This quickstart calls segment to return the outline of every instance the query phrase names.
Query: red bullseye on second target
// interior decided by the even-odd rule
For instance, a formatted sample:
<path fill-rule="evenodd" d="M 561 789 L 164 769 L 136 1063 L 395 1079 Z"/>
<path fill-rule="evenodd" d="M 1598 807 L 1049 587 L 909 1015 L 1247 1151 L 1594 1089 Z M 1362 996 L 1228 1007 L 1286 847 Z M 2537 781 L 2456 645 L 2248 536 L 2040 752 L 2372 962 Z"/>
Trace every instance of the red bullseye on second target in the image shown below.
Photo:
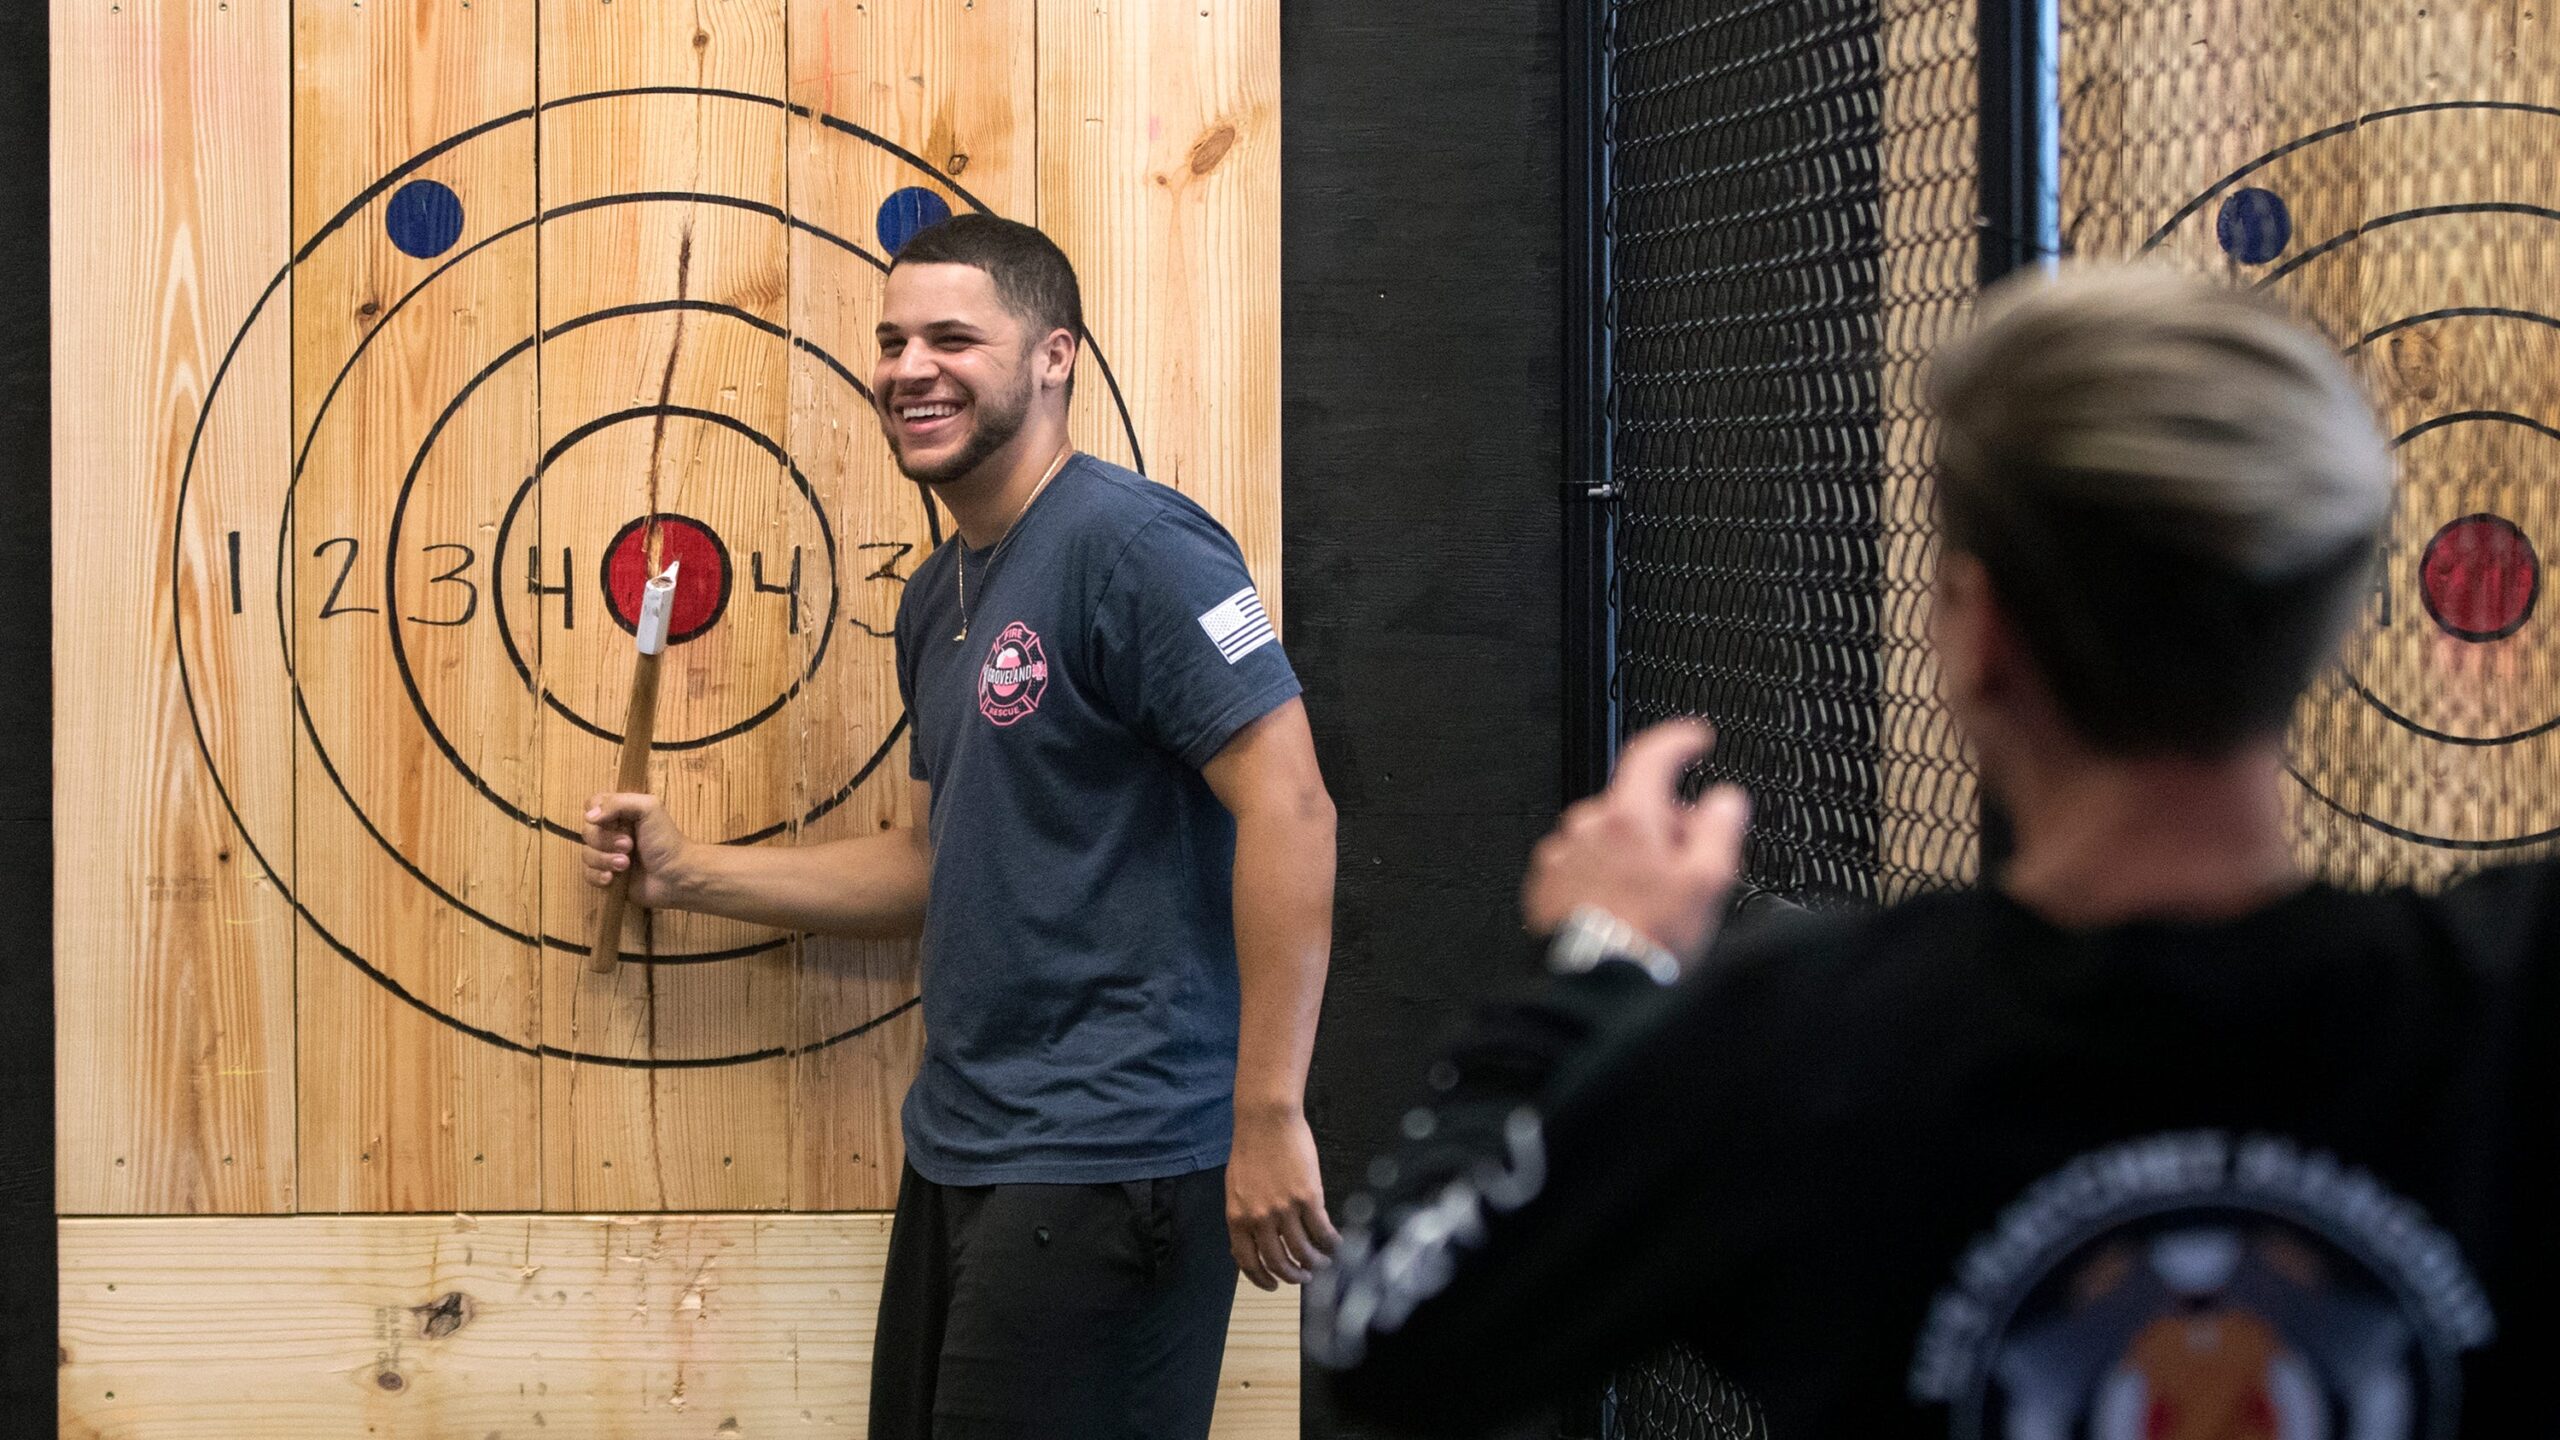
<path fill-rule="evenodd" d="M 669 644 L 681 643 L 701 635 L 717 622 L 728 601 L 732 577 L 727 551 L 717 534 L 702 522 L 682 515 L 662 514 L 655 518 L 661 570 L 668 564 L 680 564 L 677 587 L 669 618 Z M 602 579 L 609 612 L 624 632 L 636 631 L 643 589 L 652 572 L 649 565 L 650 523 L 646 515 L 628 522 L 606 548 Z"/>
<path fill-rule="evenodd" d="M 2487 642 L 2514 635 L 2531 617 L 2538 599 L 2540 568 L 2538 553 L 2521 528 L 2501 516 L 2484 513 L 2459 518 L 2441 527 L 2426 545 L 2420 561 L 2420 594 L 2430 615 L 2444 631 L 2466 641 Z"/>

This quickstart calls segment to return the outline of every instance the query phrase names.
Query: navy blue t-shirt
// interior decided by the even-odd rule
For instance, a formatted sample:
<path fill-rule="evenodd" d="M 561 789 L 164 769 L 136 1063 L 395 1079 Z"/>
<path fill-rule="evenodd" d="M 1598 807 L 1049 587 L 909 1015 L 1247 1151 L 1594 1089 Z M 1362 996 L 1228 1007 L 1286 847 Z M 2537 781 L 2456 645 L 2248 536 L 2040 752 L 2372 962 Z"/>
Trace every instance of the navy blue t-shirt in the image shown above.
<path fill-rule="evenodd" d="M 925 1179 L 945 1184 L 1106 1182 L 1166 1177 L 1225 1163 L 1230 1147 L 1239 993 L 1232 915 L 1233 820 L 1199 773 L 1239 730 L 1300 693 L 1233 539 L 1191 499 L 1082 453 L 1070 459 L 991 553 L 947 541 L 911 575 L 895 624 L 900 683 L 912 722 L 912 774 L 931 785 L 932 876 L 923 939 L 924 1062 L 901 1112 L 910 1163 Z M 956 568 L 967 566 L 966 640 Z"/>

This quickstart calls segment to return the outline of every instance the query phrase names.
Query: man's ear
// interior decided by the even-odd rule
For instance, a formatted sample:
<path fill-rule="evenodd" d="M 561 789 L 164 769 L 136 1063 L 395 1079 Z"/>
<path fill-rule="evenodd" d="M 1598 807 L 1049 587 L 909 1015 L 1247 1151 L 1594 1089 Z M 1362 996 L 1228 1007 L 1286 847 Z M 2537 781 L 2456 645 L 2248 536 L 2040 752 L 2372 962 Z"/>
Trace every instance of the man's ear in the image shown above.
<path fill-rule="evenodd" d="M 1949 549 L 1940 553 L 1933 585 L 1931 627 L 1945 698 L 1961 712 L 1971 709 L 1999 689 L 2014 646 L 2009 623 L 1988 573 L 1979 560 L 1964 551 Z"/>
<path fill-rule="evenodd" d="M 1940 666 L 1942 694 L 1971 733 L 1978 747 L 2019 726 L 2062 723 L 2061 714 L 2012 608 L 1988 570 L 1974 555 L 1952 550 L 1940 558 L 1932 624 Z"/>
<path fill-rule="evenodd" d="M 1044 386 L 1062 389 L 1071 378 L 1081 344 L 1073 331 L 1062 327 L 1050 331 L 1037 348 L 1040 379 Z"/>

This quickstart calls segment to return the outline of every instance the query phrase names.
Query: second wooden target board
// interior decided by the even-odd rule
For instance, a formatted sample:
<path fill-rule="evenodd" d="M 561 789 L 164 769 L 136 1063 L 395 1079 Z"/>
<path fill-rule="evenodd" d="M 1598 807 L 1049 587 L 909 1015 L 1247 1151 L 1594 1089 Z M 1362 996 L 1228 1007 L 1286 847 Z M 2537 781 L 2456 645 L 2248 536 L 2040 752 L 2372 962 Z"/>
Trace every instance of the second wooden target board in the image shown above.
<path fill-rule="evenodd" d="M 2560 324 L 2550 297 L 2560 293 L 2560 188 L 2548 166 L 2525 164 L 2474 171 L 2425 163 L 2461 151 L 2489 127 L 2520 156 L 2560 154 L 2560 109 L 2507 101 L 2449 101 L 2380 110 L 2288 142 L 2194 197 L 2152 239 L 2148 248 L 2193 259 L 2225 258 L 2246 282 L 2284 294 L 2366 364 L 2399 459 L 2399 489 L 2368 604 L 2341 665 L 2319 685 L 2296 757 L 2296 776 L 2317 802 L 2381 836 L 2425 848 L 2488 852 L 2535 847 L 2560 833 L 2560 626 L 2543 607 L 2543 558 L 2560 539 Z M 2327 181 L 2338 173 L 2362 178 L 2350 191 Z"/>
<path fill-rule="evenodd" d="M 2338 664 L 2320 678 L 2298 714 L 2290 744 L 2304 857 L 2319 872 L 2354 883 L 2442 879 L 2480 864 L 2538 853 L 2560 837 L 2560 619 L 2548 595 L 2548 566 L 2560 550 L 2560 279 L 2560 68 L 2524 13 L 2461 5 L 2402 14 L 2361 5 L 2292 14 L 2221 5 L 2189 11 L 2102 2 L 2065 6 L 2063 210 L 2070 247 L 2084 256 L 2152 259 L 2212 273 L 2276 297 L 2331 339 L 2365 379 L 2397 456 L 2396 499 L 2368 596 Z"/>

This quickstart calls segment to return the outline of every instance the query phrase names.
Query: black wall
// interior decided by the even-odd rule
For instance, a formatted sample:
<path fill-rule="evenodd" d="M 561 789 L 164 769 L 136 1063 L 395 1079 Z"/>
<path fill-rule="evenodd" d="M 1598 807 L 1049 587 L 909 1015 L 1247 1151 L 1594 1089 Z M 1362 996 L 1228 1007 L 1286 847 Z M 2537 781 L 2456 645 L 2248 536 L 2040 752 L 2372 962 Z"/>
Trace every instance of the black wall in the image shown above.
<path fill-rule="evenodd" d="M 1319 752 L 1341 814 L 1336 956 L 1311 1081 L 1310 1110 L 1336 1212 L 1420 1089 L 1430 1050 L 1471 1000 L 1528 965 L 1515 898 L 1526 850 L 1553 820 L 1561 789 L 1562 159 L 1560 3 L 1550 0 L 1385 5 L 1373 0 L 1291 0 L 1282 7 L 1284 464 L 1284 589 L 1289 650 L 1305 681 Z M 1306 1436 L 1342 1435 L 1320 1389 L 1309 1390 Z"/>
<path fill-rule="evenodd" d="M 46 5 L 0 5 L 0 220 L 0 458 L 0 671 L 0 1146 L 0 1415 L 17 1425 L 53 1415 L 57 1364 L 53 1204 L 52 869 L 51 836 L 49 454 L 50 419 Z"/>

